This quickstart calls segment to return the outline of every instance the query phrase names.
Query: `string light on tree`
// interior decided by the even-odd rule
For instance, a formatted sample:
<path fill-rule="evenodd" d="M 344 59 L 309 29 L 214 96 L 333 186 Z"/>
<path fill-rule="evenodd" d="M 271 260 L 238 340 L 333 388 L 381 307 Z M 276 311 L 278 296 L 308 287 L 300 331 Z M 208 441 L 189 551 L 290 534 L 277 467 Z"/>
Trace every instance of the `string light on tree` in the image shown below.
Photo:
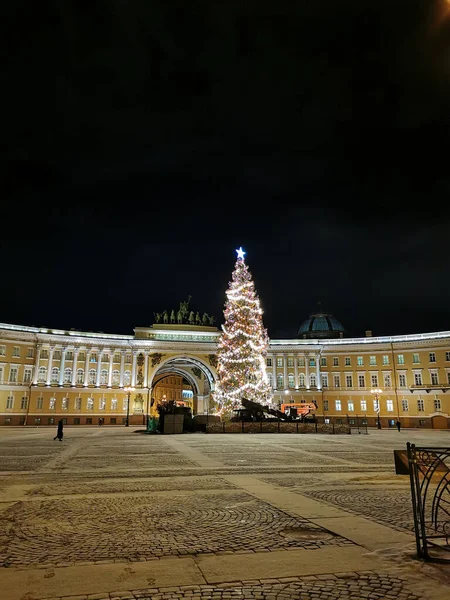
<path fill-rule="evenodd" d="M 263 404 L 272 404 L 272 391 L 266 372 L 266 357 L 269 345 L 267 330 L 263 327 L 262 312 L 251 274 L 244 260 L 245 253 L 241 247 L 236 249 L 237 257 L 232 278 L 227 291 L 224 312 L 225 322 L 218 342 L 217 359 L 218 380 L 214 394 L 214 399 L 218 406 L 218 412 L 223 415 L 227 415 L 234 409 L 240 407 L 242 398 Z"/>

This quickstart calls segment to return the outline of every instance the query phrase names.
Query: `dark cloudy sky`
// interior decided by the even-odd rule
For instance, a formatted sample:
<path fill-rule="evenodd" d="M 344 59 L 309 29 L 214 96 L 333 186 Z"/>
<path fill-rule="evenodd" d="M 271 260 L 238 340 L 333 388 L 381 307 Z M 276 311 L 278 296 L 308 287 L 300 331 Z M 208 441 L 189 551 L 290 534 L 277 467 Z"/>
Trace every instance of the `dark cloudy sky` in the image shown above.
<path fill-rule="evenodd" d="M 235 248 L 242 245 L 264 310 L 264 321 L 271 337 L 293 337 L 303 319 L 316 308 L 317 301 L 341 320 L 350 335 L 415 333 L 450 329 L 449 240 L 450 212 L 449 140 L 450 126 L 450 4 L 444 0 L 274 1 L 69 0 L 40 3 L 18 0 L 5 9 L 4 21 L 8 58 L 3 74 L 3 181 L 0 252 L 3 271 L 0 322 L 121 333 L 153 323 L 153 313 L 177 307 L 190 293 L 192 309 L 222 317 L 225 295 L 236 258 Z"/>

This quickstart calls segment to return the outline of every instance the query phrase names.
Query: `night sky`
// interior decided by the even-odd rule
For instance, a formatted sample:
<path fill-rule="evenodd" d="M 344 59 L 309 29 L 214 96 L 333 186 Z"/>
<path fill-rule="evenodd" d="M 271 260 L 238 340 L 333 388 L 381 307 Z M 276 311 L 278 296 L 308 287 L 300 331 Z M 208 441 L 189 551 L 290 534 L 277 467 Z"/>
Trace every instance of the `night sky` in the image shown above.
<path fill-rule="evenodd" d="M 1 205 L 0 256 L 3 278 L 0 299 L 0 322 L 58 328 L 133 334 L 133 327 L 153 324 L 153 313 L 175 308 L 191 294 L 191 309 L 215 315 L 221 325 L 226 293 L 236 259 L 235 249 L 242 245 L 264 312 L 264 323 L 271 338 L 294 337 L 302 321 L 320 305 L 343 322 L 349 336 L 415 333 L 450 330 L 449 228 L 450 224 L 450 3 L 443 0 L 276 1 L 68 0 L 43 3 L 18 0 L 3 9 L 8 59 L 2 74 L 3 201 Z"/>

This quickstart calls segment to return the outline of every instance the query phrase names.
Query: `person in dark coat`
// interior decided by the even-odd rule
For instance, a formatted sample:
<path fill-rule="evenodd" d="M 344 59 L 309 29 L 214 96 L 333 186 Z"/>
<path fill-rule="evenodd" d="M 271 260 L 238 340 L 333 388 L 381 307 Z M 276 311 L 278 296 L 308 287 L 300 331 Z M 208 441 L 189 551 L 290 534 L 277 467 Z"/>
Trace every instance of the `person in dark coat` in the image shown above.
<path fill-rule="evenodd" d="M 397 419 L 396 425 L 399 432 L 400 432 L 401 428 L 401 422 L 398 420 Z"/>
<path fill-rule="evenodd" d="M 59 441 L 62 441 L 63 437 L 63 421 L 61 418 L 58 422 L 57 429 L 57 433 L 55 437 L 53 438 L 54 440 L 59 439 Z"/>

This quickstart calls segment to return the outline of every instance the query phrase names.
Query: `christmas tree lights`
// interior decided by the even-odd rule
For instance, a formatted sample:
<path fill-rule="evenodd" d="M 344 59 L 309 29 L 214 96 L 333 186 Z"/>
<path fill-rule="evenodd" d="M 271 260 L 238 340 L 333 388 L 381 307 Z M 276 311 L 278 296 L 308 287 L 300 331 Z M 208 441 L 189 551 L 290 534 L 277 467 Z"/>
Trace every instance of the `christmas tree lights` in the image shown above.
<path fill-rule="evenodd" d="M 223 416 L 229 415 L 233 409 L 240 407 L 243 398 L 266 405 L 271 404 L 272 392 L 266 372 L 266 356 L 269 345 L 267 332 L 263 325 L 262 312 L 251 274 L 244 260 L 245 252 L 239 247 L 232 280 L 227 291 L 224 313 L 225 321 L 218 343 L 217 357 L 218 361 L 218 379 L 213 397 L 217 404 L 219 413 Z"/>

